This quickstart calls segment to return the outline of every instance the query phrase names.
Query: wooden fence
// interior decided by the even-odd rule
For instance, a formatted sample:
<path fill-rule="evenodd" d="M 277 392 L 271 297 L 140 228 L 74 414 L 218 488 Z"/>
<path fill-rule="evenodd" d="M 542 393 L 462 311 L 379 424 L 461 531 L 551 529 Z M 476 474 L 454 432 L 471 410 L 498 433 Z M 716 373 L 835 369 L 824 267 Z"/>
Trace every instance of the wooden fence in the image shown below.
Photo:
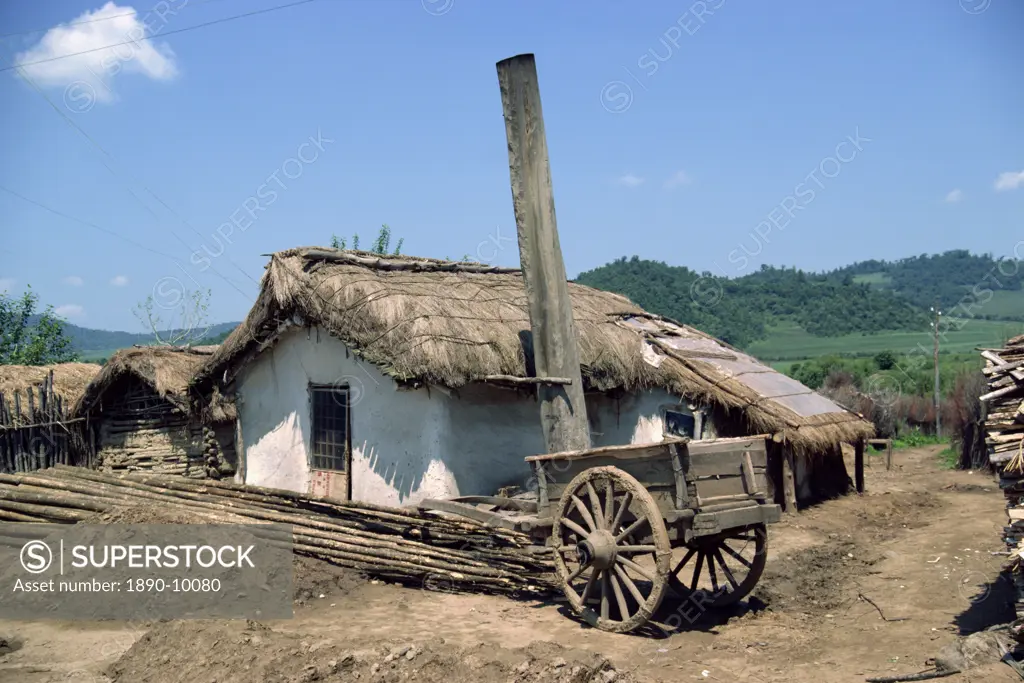
<path fill-rule="evenodd" d="M 53 371 L 40 385 L 26 389 L 23 394 L 17 389 L 7 395 L 0 390 L 0 473 L 26 472 L 61 464 L 79 466 L 91 466 L 94 460 L 92 439 L 86 437 L 88 429 L 84 418 L 68 418 L 71 406 L 67 405 L 63 397 L 55 393 L 53 387 Z"/>

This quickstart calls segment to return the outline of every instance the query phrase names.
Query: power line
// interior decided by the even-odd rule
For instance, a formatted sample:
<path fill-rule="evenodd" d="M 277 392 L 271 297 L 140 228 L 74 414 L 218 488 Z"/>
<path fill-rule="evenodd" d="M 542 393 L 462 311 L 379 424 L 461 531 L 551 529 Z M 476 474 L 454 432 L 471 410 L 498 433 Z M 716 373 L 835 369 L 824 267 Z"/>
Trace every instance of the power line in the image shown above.
<path fill-rule="evenodd" d="M 52 100 L 22 69 L 20 74 L 29 84 L 50 106 L 65 122 L 79 133 L 103 155 L 113 163 L 113 157 L 93 138 L 56 105 Z M 101 163 L 106 167 L 108 171 L 124 184 L 126 191 L 130 194 L 157 220 L 161 220 L 148 204 L 141 198 L 110 164 L 101 158 Z M 246 294 L 234 283 L 216 269 L 211 262 L 210 267 L 213 273 L 223 280 L 245 298 Z M 171 227 L 171 233 L 190 253 L 193 248 Z M 144 189 L 154 197 L 170 211 L 176 213 L 149 188 L 144 185 Z M 257 281 L 250 276 L 228 257 L 229 262 L 247 277 L 258 285 Z M 0 59 L 7 60 L 0 55 Z M 185 221 L 175 214 L 180 220 Z M 185 268 L 181 268 L 186 274 Z"/>
<path fill-rule="evenodd" d="M 68 214 L 25 196 L 0 184 L 0 189 L 26 202 L 58 216 L 87 226 L 113 236 L 126 242 L 135 247 L 171 260 L 178 264 L 179 260 L 171 255 L 149 247 L 117 232 L 86 220 Z"/>
<path fill-rule="evenodd" d="M 116 47 L 137 43 L 197 29 L 234 20 L 271 12 L 314 2 L 316 0 L 297 0 L 299 1 L 282 5 L 223 18 L 150 36 L 77 52 L 1 68 L 0 72 L 41 64 L 109 49 Z"/>
<path fill-rule="evenodd" d="M 136 16 L 139 12 L 133 11 L 86 20 L 63 23 L 56 26 L 61 28 L 101 22 L 128 16 Z M 56 27 L 48 27 L 46 28 L 0 34 L 0 38 L 4 38 L 25 35 L 30 35 L 40 33 L 44 33 Z M 223 0 L 191 0 L 187 6 L 193 6 L 215 2 L 219 2 Z"/>

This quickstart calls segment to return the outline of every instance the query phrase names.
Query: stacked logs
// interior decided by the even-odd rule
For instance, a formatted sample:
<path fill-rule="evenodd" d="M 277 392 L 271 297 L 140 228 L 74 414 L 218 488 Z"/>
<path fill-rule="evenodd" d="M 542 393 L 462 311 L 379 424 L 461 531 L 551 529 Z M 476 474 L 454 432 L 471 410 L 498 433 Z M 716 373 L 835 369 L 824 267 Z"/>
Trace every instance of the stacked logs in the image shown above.
<path fill-rule="evenodd" d="M 989 462 L 999 471 L 1001 488 L 1007 500 L 1008 525 L 1004 527 L 1004 541 L 1013 560 L 1012 573 L 1017 589 L 1016 608 L 1018 619 L 1024 618 L 1024 335 L 1011 339 L 1003 349 L 987 349 L 981 352 L 987 366 L 983 370 L 988 382 L 988 391 L 979 398 L 985 409 L 985 431 Z"/>
<path fill-rule="evenodd" d="M 213 524 L 257 524 L 274 523 L 292 525 L 293 552 L 390 580 L 458 590 L 506 593 L 541 593 L 550 589 L 552 567 L 549 550 L 531 546 L 528 536 L 504 529 L 429 515 L 410 509 L 391 508 L 361 503 L 341 503 L 280 490 L 256 488 L 223 481 L 194 481 L 178 477 L 140 474 L 115 475 L 78 468 L 60 466 L 27 474 L 0 475 L 0 522 L 96 523 L 98 514 L 147 505 L 166 511 L 178 510 L 207 518 Z"/>
<path fill-rule="evenodd" d="M 988 446 L 990 462 L 996 465 L 1006 464 L 1019 452 L 1024 435 L 1024 334 L 1010 340 L 1005 349 L 988 349 L 981 353 L 987 364 L 983 370 L 988 382 L 988 392 L 979 398 L 986 408 L 986 442 Z"/>

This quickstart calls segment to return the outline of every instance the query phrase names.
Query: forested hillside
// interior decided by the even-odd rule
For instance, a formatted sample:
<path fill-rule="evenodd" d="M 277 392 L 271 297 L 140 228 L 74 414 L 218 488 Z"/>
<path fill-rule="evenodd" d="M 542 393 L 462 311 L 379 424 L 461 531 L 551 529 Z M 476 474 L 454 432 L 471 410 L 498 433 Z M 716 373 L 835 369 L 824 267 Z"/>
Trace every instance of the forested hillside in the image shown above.
<path fill-rule="evenodd" d="M 941 310 L 952 311 L 959 305 L 962 313 L 967 310 L 972 318 L 1024 320 L 1024 262 L 1011 259 L 996 260 L 991 254 L 974 255 L 965 250 L 955 250 L 935 255 L 924 254 L 894 261 L 872 260 L 857 263 L 831 272 L 828 276 L 841 280 L 850 276 L 854 281 L 870 285 L 878 291 L 891 291 L 925 310 L 939 302 Z"/>
<path fill-rule="evenodd" d="M 868 285 L 855 282 L 852 277 L 833 277 L 784 268 L 763 267 L 760 271 L 740 278 L 729 279 L 659 262 L 623 257 L 607 265 L 580 274 L 575 281 L 586 285 L 623 294 L 644 308 L 694 326 L 738 346 L 745 346 L 768 335 L 769 327 L 791 322 L 816 335 L 829 336 L 861 332 L 868 333 L 886 330 L 916 330 L 928 325 L 927 317 L 920 309 L 890 292 L 876 290 Z"/>
<path fill-rule="evenodd" d="M 64 323 L 65 332 L 71 340 L 73 348 L 79 352 L 91 350 L 114 350 L 135 345 L 144 345 L 154 343 L 154 335 L 150 333 L 135 333 L 94 329 L 82 327 L 69 323 Z M 239 324 L 238 322 L 215 324 L 211 326 L 203 343 L 218 343 Z M 172 332 L 164 331 L 163 335 L 172 337 Z"/>

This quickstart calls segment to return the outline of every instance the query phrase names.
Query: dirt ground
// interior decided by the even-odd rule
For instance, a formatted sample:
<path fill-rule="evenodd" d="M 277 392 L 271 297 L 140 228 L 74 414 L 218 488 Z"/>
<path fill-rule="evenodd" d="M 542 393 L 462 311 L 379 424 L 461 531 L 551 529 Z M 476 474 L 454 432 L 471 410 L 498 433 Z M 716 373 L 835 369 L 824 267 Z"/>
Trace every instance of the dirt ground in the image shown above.
<path fill-rule="evenodd" d="M 0 621 L 0 680 L 30 683 L 114 681 L 229 683 L 332 681 L 570 681 L 579 682 L 712 680 L 733 683 L 852 681 L 922 671 L 943 646 L 964 635 L 1013 619 L 1011 591 L 999 576 L 1004 502 L 992 475 L 940 469 L 936 446 L 896 452 L 894 470 L 887 472 L 880 457 L 872 458 L 866 477 L 867 492 L 819 504 L 770 527 L 768 566 L 751 599 L 727 614 L 700 614 L 693 604 L 666 602 L 657 618 L 662 625 L 639 635 L 613 635 L 587 627 L 572 619 L 563 605 L 480 595 L 459 595 L 359 580 L 316 563 L 297 563 L 296 614 L 292 620 L 272 622 L 175 622 L 134 624 Z M 1006 664 L 994 664 L 941 680 L 1007 683 L 1021 680 Z"/>

